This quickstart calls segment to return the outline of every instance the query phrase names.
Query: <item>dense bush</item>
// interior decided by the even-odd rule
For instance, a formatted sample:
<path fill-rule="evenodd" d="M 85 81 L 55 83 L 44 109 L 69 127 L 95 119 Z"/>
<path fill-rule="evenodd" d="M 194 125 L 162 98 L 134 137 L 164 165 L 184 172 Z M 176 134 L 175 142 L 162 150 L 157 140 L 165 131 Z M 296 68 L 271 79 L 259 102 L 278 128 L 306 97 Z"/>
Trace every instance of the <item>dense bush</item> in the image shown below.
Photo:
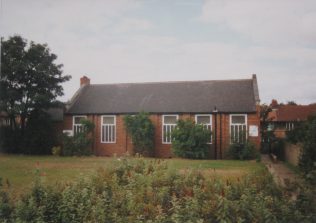
<path fill-rule="evenodd" d="M 311 183 L 316 185 L 316 115 L 308 117 L 308 120 L 295 126 L 295 129 L 287 133 L 287 141 L 294 144 L 298 143 L 302 143 L 302 148 L 299 161 L 299 165 L 300 169 L 304 175 L 305 179 L 306 179 Z"/>
<path fill-rule="evenodd" d="M 29 120 L 28 118 L 26 127 L 25 131 L 22 152 L 25 154 L 50 154 L 51 149 L 57 142 L 57 137 L 55 133 L 52 121 L 49 115 L 42 111 L 34 110 L 31 114 Z"/>
<path fill-rule="evenodd" d="M 295 126 L 295 128 L 290 131 L 287 131 L 286 134 L 286 140 L 291 143 L 293 144 L 297 144 L 298 143 L 304 141 L 306 129 L 306 124 L 304 123 L 296 123 Z"/>
<path fill-rule="evenodd" d="M 243 144 L 241 143 L 235 143 L 231 144 L 228 150 L 227 154 L 227 158 L 241 160 L 246 160 L 255 159 L 259 157 L 259 153 L 255 147 L 255 145 L 254 144 L 250 142 L 247 142 Z"/>
<path fill-rule="evenodd" d="M 91 121 L 87 120 L 82 120 L 81 123 L 83 125 L 83 129 L 82 131 L 77 133 L 73 136 L 69 136 L 65 134 L 63 136 L 63 142 L 62 155 L 65 156 L 73 156 L 73 155 L 77 156 L 86 155 L 90 155 L 92 154 L 91 147 L 93 140 L 92 133 L 95 126 Z"/>
<path fill-rule="evenodd" d="M 275 138 L 271 143 L 271 153 L 272 153 L 277 156 L 278 159 L 281 160 L 285 160 L 285 140 L 281 138 Z"/>
<path fill-rule="evenodd" d="M 37 110 L 33 110 L 30 114 L 25 126 L 24 132 L 20 127 L 12 128 L 9 126 L 4 126 L 0 127 L 0 134 L 1 144 L 0 146 L 4 152 L 11 153 L 33 154 L 36 155 L 50 154 L 52 146 L 57 145 L 57 138 L 56 133 L 54 129 L 52 121 L 49 115 L 43 111 Z"/>
<path fill-rule="evenodd" d="M 142 112 L 136 115 L 128 115 L 124 117 L 124 122 L 128 133 L 131 137 L 134 148 L 133 148 L 135 153 L 141 154 L 145 156 L 149 156 L 153 155 L 154 143 L 154 126 L 149 118 L 149 114 L 147 113 Z"/>
<path fill-rule="evenodd" d="M 174 172 L 169 169 L 164 162 L 157 160 L 146 161 L 142 159 L 127 160 L 122 158 L 111 169 L 100 169 L 96 175 L 88 179 L 82 179 L 78 182 L 52 187 L 44 187 L 40 183 L 36 183 L 31 193 L 27 194 L 16 202 L 15 206 L 6 217 L 0 220 L 11 222 L 136 222 L 249 222 L 315 222 L 315 206 L 307 207 L 307 205 L 313 205 L 307 193 L 302 195 L 297 201 L 291 201 L 287 195 L 282 193 L 273 183 L 271 176 L 264 170 L 255 173 L 237 181 L 222 181 L 215 177 L 209 176 L 205 177 L 200 171 L 189 171 L 184 174 Z M 1 200 L 0 207 L 4 204 Z"/>
<path fill-rule="evenodd" d="M 1 143 L 0 147 L 2 152 L 11 153 L 20 153 L 22 152 L 21 149 L 23 142 L 20 130 L 13 130 L 8 126 L 1 126 L 0 129 L 0 143 Z"/>
<path fill-rule="evenodd" d="M 201 125 L 197 125 L 191 120 L 178 120 L 176 128 L 172 132 L 172 150 L 175 155 L 180 157 L 187 158 L 199 159 L 203 159 L 208 157 L 209 148 L 207 144 L 212 133 Z"/>
<path fill-rule="evenodd" d="M 303 148 L 301 154 L 300 160 L 299 161 L 299 165 L 302 171 L 307 175 L 309 175 L 309 177 L 313 176 L 316 171 L 316 116 L 311 116 L 308 120 L 305 127 L 303 143 Z M 315 173 L 315 177 L 312 181 L 316 181 L 316 175 Z"/>
<path fill-rule="evenodd" d="M 9 219 L 10 219 L 12 212 L 13 208 L 9 200 L 9 198 L 8 193 L 3 190 L 2 189 L 2 179 L 0 176 L 0 222 L 5 222 Z"/>
<path fill-rule="evenodd" d="M 62 153 L 61 147 L 59 146 L 54 146 L 51 151 L 52 155 L 56 156 L 60 156 Z"/>

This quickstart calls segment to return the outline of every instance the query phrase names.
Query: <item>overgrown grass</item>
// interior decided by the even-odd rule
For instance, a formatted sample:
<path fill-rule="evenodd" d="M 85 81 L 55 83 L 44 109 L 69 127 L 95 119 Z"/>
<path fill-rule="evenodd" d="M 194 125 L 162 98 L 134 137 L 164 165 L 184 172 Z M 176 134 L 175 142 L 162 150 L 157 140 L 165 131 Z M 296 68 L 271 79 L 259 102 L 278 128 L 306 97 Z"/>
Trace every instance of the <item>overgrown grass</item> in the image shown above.
<path fill-rule="evenodd" d="M 3 182 L 8 189 L 10 193 L 16 197 L 29 191 L 33 184 L 36 169 L 39 169 L 41 173 L 41 179 L 44 184 L 50 185 L 62 182 L 70 182 L 76 179 L 93 175 L 95 171 L 101 168 L 109 168 L 117 165 L 120 158 L 100 157 L 65 157 L 43 156 L 6 155 L 0 153 L 0 177 L 2 177 Z M 221 177 L 225 179 L 230 178 L 238 178 L 253 171 L 264 168 L 262 164 L 251 161 L 216 160 L 198 160 L 176 159 L 167 159 L 166 161 L 170 170 L 185 171 L 189 169 L 196 169 L 203 170 L 205 174 Z"/>
<path fill-rule="evenodd" d="M 209 170 L 204 168 L 186 168 L 182 165 L 178 168 L 170 168 L 168 164 L 182 160 L 171 160 L 165 161 L 140 158 L 134 159 L 122 158 L 118 160 L 112 159 L 113 163 L 106 168 L 100 168 L 90 176 L 84 177 L 70 183 L 46 186 L 41 183 L 41 170 L 37 169 L 36 173 L 35 184 L 31 191 L 14 202 L 0 185 L 0 222 L 104 222 L 150 222 L 154 223 L 177 222 L 267 222 L 275 223 L 284 222 L 316 222 L 315 209 L 316 205 L 315 200 L 311 199 L 315 191 L 303 189 L 297 200 L 291 200 L 290 195 L 283 191 L 274 184 L 271 176 L 266 169 L 257 170 L 234 182 L 230 180 L 223 180 L 219 177 L 204 176 L 203 172 Z M 178 171 L 184 170 L 189 171 L 184 174 Z M 186 160 L 185 164 L 192 164 Z M 222 169 L 214 169 L 218 171 Z"/>

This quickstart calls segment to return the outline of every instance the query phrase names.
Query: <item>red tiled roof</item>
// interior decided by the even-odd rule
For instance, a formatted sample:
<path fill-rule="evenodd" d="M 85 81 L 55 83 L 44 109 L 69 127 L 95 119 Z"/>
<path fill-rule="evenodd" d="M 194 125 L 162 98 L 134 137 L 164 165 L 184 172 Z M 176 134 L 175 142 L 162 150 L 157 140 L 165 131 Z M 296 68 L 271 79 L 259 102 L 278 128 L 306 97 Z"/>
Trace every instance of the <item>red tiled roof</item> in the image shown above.
<path fill-rule="evenodd" d="M 315 114 L 316 116 L 316 104 L 311 104 L 313 105 L 287 105 L 279 106 L 277 109 L 270 112 L 269 117 L 273 121 L 303 121 L 307 120 L 308 116 Z"/>

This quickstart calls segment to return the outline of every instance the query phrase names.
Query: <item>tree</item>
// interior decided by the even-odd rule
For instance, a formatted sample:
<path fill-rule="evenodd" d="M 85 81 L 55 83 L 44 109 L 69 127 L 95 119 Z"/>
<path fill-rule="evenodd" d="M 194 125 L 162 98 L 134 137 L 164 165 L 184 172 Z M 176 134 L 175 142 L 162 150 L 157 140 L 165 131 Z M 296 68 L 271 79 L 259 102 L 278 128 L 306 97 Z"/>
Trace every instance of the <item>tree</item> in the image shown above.
<path fill-rule="evenodd" d="M 172 149 L 174 154 L 180 157 L 187 158 L 202 159 L 207 158 L 208 154 L 208 147 L 207 143 L 209 139 L 211 132 L 202 125 L 197 125 L 191 120 L 179 120 L 176 127 L 171 134 L 173 139 L 172 142 Z"/>
<path fill-rule="evenodd" d="M 154 141 L 154 126 L 149 118 L 149 114 L 147 113 L 142 112 L 138 114 L 133 116 L 132 115 L 128 115 L 124 117 L 124 121 L 127 131 L 131 136 L 134 149 L 135 152 L 147 156 L 153 155 Z"/>
<path fill-rule="evenodd" d="M 263 104 L 261 105 L 260 106 L 260 118 L 261 126 L 260 124 L 261 132 L 261 137 L 263 141 L 267 141 L 268 139 L 269 134 L 268 133 L 268 129 L 269 121 L 273 120 L 270 117 L 269 119 L 269 114 L 272 110 L 271 106 L 265 105 L 267 104 Z"/>
<path fill-rule="evenodd" d="M 26 125 L 26 120 L 30 117 L 32 110 L 43 110 L 51 107 L 52 103 L 56 102 L 56 98 L 63 95 L 63 90 L 62 83 L 69 80 L 72 77 L 68 75 L 62 75 L 62 64 L 56 64 L 57 56 L 49 51 L 47 44 L 38 44 L 32 41 L 28 45 L 28 41 L 17 35 L 5 40 L 1 39 L 1 68 L 0 91 L 0 110 L 8 113 L 11 121 L 11 129 L 14 130 L 20 129 L 22 137 L 24 136 L 24 132 Z M 20 119 L 19 123 L 15 122 L 17 117 Z"/>
<path fill-rule="evenodd" d="M 298 104 L 294 101 L 289 101 L 288 100 L 287 105 L 296 105 Z"/>

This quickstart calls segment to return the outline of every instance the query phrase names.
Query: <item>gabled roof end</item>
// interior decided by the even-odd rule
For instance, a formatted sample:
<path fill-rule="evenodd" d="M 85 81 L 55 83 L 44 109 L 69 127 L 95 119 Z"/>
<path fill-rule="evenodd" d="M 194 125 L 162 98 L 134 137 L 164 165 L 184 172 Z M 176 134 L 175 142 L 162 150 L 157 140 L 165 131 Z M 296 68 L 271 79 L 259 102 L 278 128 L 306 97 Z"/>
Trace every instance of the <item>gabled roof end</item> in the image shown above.
<path fill-rule="evenodd" d="M 254 74 L 252 75 L 253 87 L 254 95 L 256 104 L 258 105 L 260 104 L 260 100 L 258 87 L 257 78 L 256 74 Z"/>

